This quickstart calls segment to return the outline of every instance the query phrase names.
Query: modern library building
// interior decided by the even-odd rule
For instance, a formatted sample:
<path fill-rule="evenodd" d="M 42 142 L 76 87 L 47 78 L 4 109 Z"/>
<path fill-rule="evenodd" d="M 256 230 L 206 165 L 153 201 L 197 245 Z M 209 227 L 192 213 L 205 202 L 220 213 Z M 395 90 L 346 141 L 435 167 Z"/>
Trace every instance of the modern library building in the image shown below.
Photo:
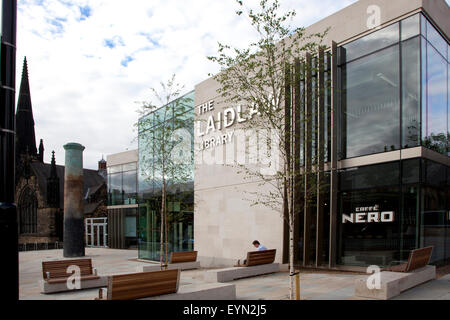
<path fill-rule="evenodd" d="M 323 168 L 323 175 L 316 175 L 315 179 L 323 179 L 327 188 L 315 195 L 314 201 L 305 203 L 296 211 L 295 228 L 295 264 L 306 267 L 354 269 L 371 265 L 385 266 L 395 261 L 405 260 L 412 249 L 433 245 L 432 263 L 441 264 L 450 261 L 450 225 L 449 66 L 450 9 L 445 0 L 361 0 L 305 29 L 307 35 L 329 30 L 322 42 L 328 49 L 310 58 L 309 63 L 321 66 L 316 71 L 300 74 L 293 83 L 291 103 L 310 113 L 314 122 L 310 126 L 296 126 L 306 142 L 296 144 L 292 151 L 302 168 Z M 192 135 L 192 180 L 173 188 L 168 206 L 173 215 L 169 232 L 170 251 L 196 250 L 203 266 L 230 266 L 252 249 L 252 241 L 257 239 L 267 247 L 277 249 L 276 261 L 288 263 L 288 226 L 280 211 L 263 206 L 253 206 L 246 194 L 253 190 L 263 191 L 267 187 L 259 181 L 248 179 L 234 166 L 226 165 L 230 155 L 249 161 L 248 156 L 257 143 L 258 131 L 245 130 L 247 121 L 241 114 L 241 106 L 226 103 L 218 92 L 220 85 L 213 77 L 195 86 L 195 90 L 188 95 L 183 113 L 173 110 L 173 118 L 187 119 L 187 129 Z M 142 232 L 139 241 L 139 257 L 157 260 L 159 256 L 158 173 L 147 165 L 152 154 L 152 138 L 145 134 L 149 121 L 139 127 L 139 227 Z M 152 118 L 152 125 L 162 125 L 156 120 L 155 111 L 142 119 Z"/>

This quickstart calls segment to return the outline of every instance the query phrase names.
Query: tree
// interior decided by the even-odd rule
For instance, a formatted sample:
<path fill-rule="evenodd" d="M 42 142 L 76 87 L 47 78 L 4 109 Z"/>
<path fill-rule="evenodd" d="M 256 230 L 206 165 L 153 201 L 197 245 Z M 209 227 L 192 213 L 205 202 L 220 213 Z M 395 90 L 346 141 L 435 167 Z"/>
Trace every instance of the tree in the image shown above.
<path fill-rule="evenodd" d="M 289 233 L 290 298 L 294 299 L 294 232 L 295 218 L 299 206 L 294 207 L 294 190 L 302 190 L 301 197 L 304 203 L 310 202 L 323 183 L 321 178 L 316 180 L 308 178 L 313 174 L 323 172 L 323 165 L 318 164 L 314 171 L 310 161 L 301 171 L 297 154 L 292 154 L 294 145 L 301 139 L 303 144 L 311 149 L 313 142 L 316 150 L 323 150 L 318 146 L 323 143 L 323 138 L 315 143 L 312 112 L 300 106 L 292 107 L 291 95 L 298 89 L 301 76 L 319 71 L 323 66 L 323 62 L 312 64 L 313 60 L 318 61 L 316 56 L 323 60 L 323 49 L 321 42 L 327 32 L 306 35 L 304 28 L 293 28 L 289 23 L 296 14 L 294 10 L 281 14 L 279 0 L 260 0 L 259 12 L 246 8 L 246 14 L 259 36 L 258 40 L 250 44 L 248 48 L 240 49 L 219 43 L 218 55 L 207 58 L 221 66 L 221 72 L 214 77 L 220 86 L 219 92 L 226 103 L 240 104 L 248 106 L 244 112 L 260 115 L 251 118 L 246 128 L 269 128 L 272 132 L 272 136 L 266 135 L 267 145 L 272 145 L 274 138 L 277 142 L 280 165 L 273 175 L 262 174 L 256 167 L 245 164 L 235 164 L 247 178 L 256 179 L 263 185 L 271 185 L 270 191 L 252 191 L 251 205 L 263 205 L 278 212 L 288 223 Z M 301 138 L 298 134 L 298 123 L 310 133 Z M 236 13 L 241 16 L 245 7 L 242 0 L 236 0 L 240 8 Z M 298 119 L 300 115 L 302 120 L 294 124 L 293 119 L 293 111 Z M 323 152 L 315 151 L 317 159 L 323 159 Z M 318 95 L 323 95 L 324 86 L 319 86 Z"/>
<path fill-rule="evenodd" d="M 141 116 L 137 124 L 139 135 L 145 136 L 140 141 L 139 148 L 146 151 L 141 152 L 140 163 L 141 170 L 146 173 L 144 178 L 148 181 L 153 181 L 156 188 L 160 193 L 161 209 L 160 215 L 161 219 L 160 224 L 160 259 L 161 269 L 167 268 L 168 258 L 168 222 L 177 218 L 168 214 L 167 198 L 169 193 L 181 192 L 182 184 L 192 179 L 192 170 L 193 156 L 191 148 L 191 137 L 189 132 L 186 128 L 190 126 L 189 119 L 182 116 L 190 107 L 192 103 L 192 99 L 186 96 L 181 96 L 183 86 L 176 82 L 174 74 L 166 83 L 160 82 L 161 89 L 150 88 L 158 105 L 148 102 L 142 102 L 138 112 Z"/>

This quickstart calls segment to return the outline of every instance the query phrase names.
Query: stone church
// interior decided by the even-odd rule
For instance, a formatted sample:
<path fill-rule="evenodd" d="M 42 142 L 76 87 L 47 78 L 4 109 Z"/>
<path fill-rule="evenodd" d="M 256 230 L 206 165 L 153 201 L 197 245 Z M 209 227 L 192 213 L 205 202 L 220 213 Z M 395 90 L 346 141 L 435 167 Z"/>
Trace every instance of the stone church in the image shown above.
<path fill-rule="evenodd" d="M 63 238 L 64 185 L 64 166 L 56 165 L 55 156 L 53 151 L 51 163 L 44 163 L 44 144 L 42 138 L 38 148 L 36 147 L 35 126 L 31 100 L 27 61 L 25 57 L 16 113 L 16 178 L 15 201 L 17 205 L 19 233 L 19 244 L 28 243 L 45 243 L 62 242 Z M 86 217 L 106 217 L 107 213 L 106 161 L 102 159 L 99 163 L 98 170 L 84 169 L 83 174 L 84 185 L 83 189 L 84 199 L 84 213 Z"/>

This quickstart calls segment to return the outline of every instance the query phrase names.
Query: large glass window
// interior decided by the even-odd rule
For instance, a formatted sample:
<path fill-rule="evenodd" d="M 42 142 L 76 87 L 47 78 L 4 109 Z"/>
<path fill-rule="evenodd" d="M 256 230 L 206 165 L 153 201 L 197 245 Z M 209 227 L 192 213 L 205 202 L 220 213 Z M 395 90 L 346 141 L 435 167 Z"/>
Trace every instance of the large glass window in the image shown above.
<path fill-rule="evenodd" d="M 448 56 L 448 43 L 427 19 L 423 16 L 422 21 L 423 38 L 422 39 L 422 145 L 430 149 L 443 154 L 448 154 L 449 143 L 448 94 L 448 71 L 449 67 Z"/>
<path fill-rule="evenodd" d="M 190 152 L 193 156 L 194 144 L 193 138 L 194 110 L 194 93 L 191 92 L 170 104 L 159 109 L 140 119 L 139 124 L 139 174 L 138 178 L 139 192 L 139 216 L 138 220 L 139 258 L 154 260 L 160 260 L 161 228 L 161 201 L 162 179 L 162 155 L 158 148 L 158 142 L 163 139 L 163 128 L 167 128 L 170 133 L 175 132 L 173 143 L 177 144 L 181 138 L 191 138 Z M 167 200 L 168 216 L 168 253 L 175 251 L 188 251 L 193 250 L 193 210 L 194 206 L 193 185 L 193 175 L 194 169 L 192 156 L 192 163 L 187 163 L 188 171 L 180 169 L 180 174 L 188 178 L 175 183 L 169 179 Z"/>
<path fill-rule="evenodd" d="M 399 46 L 392 46 L 360 59 L 356 60 L 341 67 L 342 71 L 342 83 L 343 87 L 342 100 L 343 122 L 344 157 L 349 158 L 369 154 L 399 149 L 400 138 L 399 122 L 400 109 L 399 88 L 400 84 L 399 51 Z"/>
<path fill-rule="evenodd" d="M 109 198 L 109 202 L 108 200 L 109 205 L 122 205 L 123 203 L 122 188 L 122 175 L 119 171 L 119 173 L 109 174 L 108 180 Z"/>
<path fill-rule="evenodd" d="M 402 133 L 402 148 L 414 147 L 420 145 L 420 65 L 420 37 L 415 37 L 402 43 L 401 52 L 402 50 Z"/>
<path fill-rule="evenodd" d="M 108 168 L 108 205 L 112 206 L 117 205 L 128 205 L 137 203 L 137 165 L 134 161 L 134 163 L 112 166 Z"/>
<path fill-rule="evenodd" d="M 340 140 L 339 157 L 343 159 L 413 147 L 421 145 L 443 154 L 449 154 L 449 137 L 448 68 L 448 43 L 423 14 L 416 14 L 343 46 L 339 49 L 341 98 Z"/>
<path fill-rule="evenodd" d="M 339 181 L 338 204 L 339 208 L 338 223 L 338 255 L 340 264 L 363 266 L 373 264 L 383 266 L 407 260 L 411 249 L 433 245 L 433 254 L 431 260 L 432 264 L 441 264 L 450 258 L 450 168 L 429 160 L 419 159 L 412 159 L 403 161 L 348 169 L 339 172 Z"/>
<path fill-rule="evenodd" d="M 420 16 L 421 15 L 417 14 L 406 19 L 401 21 L 401 40 L 403 41 L 420 34 Z"/>
<path fill-rule="evenodd" d="M 385 164 L 344 170 L 339 175 L 340 183 L 339 202 L 340 212 L 338 216 L 339 232 L 340 263 L 346 265 L 355 265 L 362 266 L 374 264 L 382 266 L 386 266 L 392 261 L 399 259 L 400 251 L 400 223 L 401 219 L 400 202 L 400 164 L 397 162 Z"/>
<path fill-rule="evenodd" d="M 448 197 L 450 189 L 450 181 L 448 181 L 448 174 L 449 168 L 428 160 L 422 160 L 423 179 L 422 196 L 421 202 L 422 206 L 421 225 L 421 246 L 433 246 L 433 253 L 431 259 L 431 263 L 440 263 L 446 260 L 450 259 L 450 202 Z"/>
<path fill-rule="evenodd" d="M 427 130 L 424 141 L 424 146 L 441 153 L 446 153 L 447 145 L 447 76 L 446 72 L 447 68 L 447 62 L 429 42 L 427 45 L 427 107 Z"/>
<path fill-rule="evenodd" d="M 399 25 L 400 24 L 396 23 L 363 37 L 343 46 L 344 51 L 341 51 L 341 56 L 340 60 L 342 64 L 343 63 L 351 61 L 357 58 L 368 54 L 375 51 L 386 47 L 396 43 L 399 41 Z"/>

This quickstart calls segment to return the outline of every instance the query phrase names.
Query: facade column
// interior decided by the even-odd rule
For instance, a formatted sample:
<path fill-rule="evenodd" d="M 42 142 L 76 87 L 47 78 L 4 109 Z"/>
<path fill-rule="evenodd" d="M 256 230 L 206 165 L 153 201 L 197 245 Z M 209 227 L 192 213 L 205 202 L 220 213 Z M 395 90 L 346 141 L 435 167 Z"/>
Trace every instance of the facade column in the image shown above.
<path fill-rule="evenodd" d="M 77 143 L 69 143 L 64 145 L 65 153 L 65 174 L 64 197 L 64 257 L 81 257 L 85 256 L 84 227 L 83 187 L 83 152 L 85 147 Z"/>
<path fill-rule="evenodd" d="M 302 210 L 304 206 L 301 187 L 302 186 L 301 175 L 301 150 L 303 135 L 301 131 L 302 125 L 301 106 L 302 108 L 301 97 L 301 64 L 300 59 L 297 58 L 294 63 L 293 82 L 294 87 L 293 92 L 293 138 L 294 180 L 293 193 L 294 203 L 294 213 L 295 217 L 294 230 L 295 230 L 294 237 L 295 248 L 294 253 L 294 259 L 296 263 L 303 259 L 303 252 L 299 252 L 299 248 L 298 244 L 300 241 L 301 229 L 301 223 L 300 219 Z"/>
<path fill-rule="evenodd" d="M 306 266 L 310 265 L 311 249 L 311 216 L 310 195 L 311 193 L 309 189 L 311 184 L 310 183 L 312 168 L 312 136 L 313 138 L 312 129 L 312 100 L 313 96 L 312 87 L 312 56 L 308 53 L 305 60 L 305 101 L 304 120 L 305 126 L 304 143 L 305 147 L 304 170 L 304 180 L 305 178 L 304 187 L 304 215 L 303 260 L 303 265 Z"/>
<path fill-rule="evenodd" d="M 338 217 L 337 198 L 338 183 L 337 168 L 337 147 L 338 141 L 337 137 L 338 133 L 337 127 L 339 107 L 338 106 L 338 70 L 337 66 L 338 60 L 337 53 L 338 55 L 337 44 L 333 40 L 331 47 L 331 158 L 330 203 L 330 225 L 329 248 L 329 268 L 332 268 L 336 266 L 337 258 L 337 221 Z"/>
<path fill-rule="evenodd" d="M 322 185 L 324 181 L 324 144 L 325 140 L 324 131 L 324 95 L 325 91 L 324 70 L 324 50 L 320 47 L 318 54 L 317 87 L 317 137 L 316 146 L 317 159 L 316 163 L 317 173 L 316 208 L 317 212 L 316 213 L 316 267 L 321 267 L 323 260 L 323 232 L 324 210 L 324 192 Z"/>

